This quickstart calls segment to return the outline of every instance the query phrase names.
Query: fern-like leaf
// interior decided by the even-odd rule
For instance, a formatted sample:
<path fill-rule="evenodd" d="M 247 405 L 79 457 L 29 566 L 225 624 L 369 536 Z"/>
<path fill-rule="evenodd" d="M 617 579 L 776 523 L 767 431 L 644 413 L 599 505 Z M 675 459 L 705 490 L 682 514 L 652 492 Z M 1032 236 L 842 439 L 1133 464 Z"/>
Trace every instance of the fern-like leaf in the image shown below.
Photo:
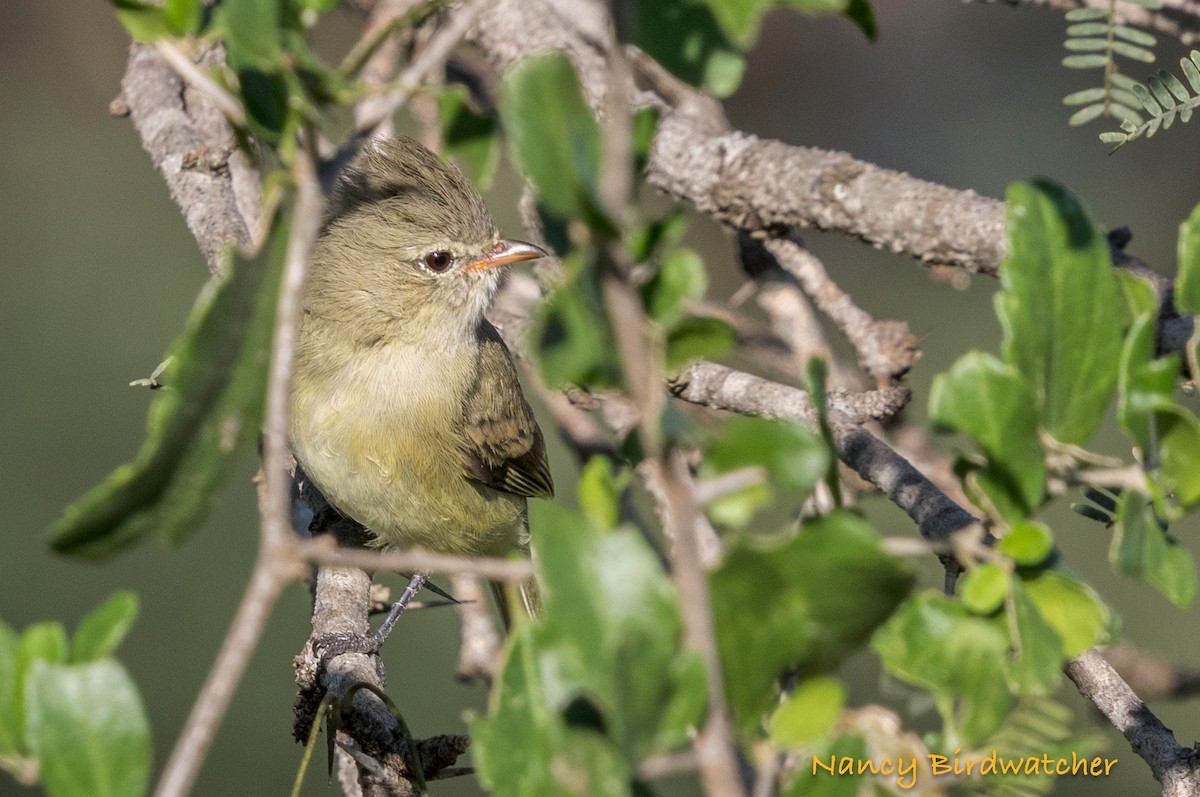
<path fill-rule="evenodd" d="M 1111 131 L 1099 135 L 1102 142 L 1114 145 L 1113 152 L 1130 141 L 1143 137 L 1150 138 L 1159 131 L 1169 129 L 1177 118 L 1182 124 L 1190 121 L 1195 110 L 1200 107 L 1200 51 L 1192 50 L 1188 57 L 1180 59 L 1181 69 L 1187 84 L 1168 71 L 1162 70 L 1149 77 L 1145 85 L 1135 84 L 1128 87 L 1128 91 L 1134 96 L 1141 107 L 1151 118 L 1147 121 L 1143 121 L 1120 117 L 1120 131 Z"/>
<path fill-rule="evenodd" d="M 1073 752 L 1080 757 L 1087 757 L 1096 753 L 1104 744 L 1100 734 L 1071 734 L 1072 712 L 1061 704 L 1045 698 L 1023 697 L 1005 723 L 989 741 L 989 747 L 995 750 L 999 757 L 1008 759 L 1037 758 L 1047 755 L 1051 758 L 1070 758 Z M 1056 784 L 1055 778 L 1040 774 L 982 778 L 979 797 L 1034 797 L 1050 793 Z"/>
<path fill-rule="evenodd" d="M 1104 72 L 1101 87 L 1072 93 L 1063 99 L 1064 105 L 1080 107 L 1069 118 L 1070 126 L 1080 126 L 1103 116 L 1112 117 L 1123 125 L 1127 122 L 1137 128 L 1145 123 L 1141 112 L 1144 105 L 1131 89 L 1137 82 L 1119 72 L 1118 57 L 1148 63 L 1154 60 L 1155 37 L 1147 32 L 1117 22 L 1117 2 L 1131 2 L 1135 0 L 1109 0 L 1107 6 L 1078 8 L 1067 12 L 1066 18 L 1069 23 L 1064 47 L 1071 52 L 1061 61 L 1065 67 L 1080 69 L 1101 68 Z M 1159 0 L 1138 0 L 1137 5 L 1157 4 Z"/>

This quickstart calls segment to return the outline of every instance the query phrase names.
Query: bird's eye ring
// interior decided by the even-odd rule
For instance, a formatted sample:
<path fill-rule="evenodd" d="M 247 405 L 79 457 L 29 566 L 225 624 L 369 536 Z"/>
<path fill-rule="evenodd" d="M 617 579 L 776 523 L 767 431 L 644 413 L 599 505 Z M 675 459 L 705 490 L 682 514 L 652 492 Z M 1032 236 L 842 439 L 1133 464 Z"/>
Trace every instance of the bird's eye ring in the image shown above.
<path fill-rule="evenodd" d="M 446 271 L 453 264 L 453 258 L 451 254 L 443 250 L 438 250 L 427 254 L 424 258 L 424 264 L 430 270 L 436 273 L 441 273 Z"/>

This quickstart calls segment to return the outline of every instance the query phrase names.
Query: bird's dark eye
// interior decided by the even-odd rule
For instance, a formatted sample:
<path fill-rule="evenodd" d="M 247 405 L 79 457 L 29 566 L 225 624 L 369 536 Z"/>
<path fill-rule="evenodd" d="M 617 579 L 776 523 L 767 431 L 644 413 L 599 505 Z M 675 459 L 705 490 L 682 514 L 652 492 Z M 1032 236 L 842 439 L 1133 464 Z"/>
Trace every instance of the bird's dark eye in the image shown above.
<path fill-rule="evenodd" d="M 453 258 L 449 252 L 439 250 L 427 254 L 424 259 L 424 263 L 431 271 L 439 273 L 444 272 L 452 265 Z"/>

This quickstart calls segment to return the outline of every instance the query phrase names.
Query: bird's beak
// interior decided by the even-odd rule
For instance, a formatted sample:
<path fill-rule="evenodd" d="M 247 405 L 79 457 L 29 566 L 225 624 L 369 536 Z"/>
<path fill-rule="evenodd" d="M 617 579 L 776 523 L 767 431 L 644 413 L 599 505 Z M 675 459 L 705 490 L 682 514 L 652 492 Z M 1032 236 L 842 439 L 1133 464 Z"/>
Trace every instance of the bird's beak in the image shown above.
<path fill-rule="evenodd" d="M 499 267 L 514 263 L 548 256 L 547 252 L 539 247 L 525 242 L 510 240 L 499 240 L 486 255 L 468 264 L 465 270 L 472 270 Z"/>

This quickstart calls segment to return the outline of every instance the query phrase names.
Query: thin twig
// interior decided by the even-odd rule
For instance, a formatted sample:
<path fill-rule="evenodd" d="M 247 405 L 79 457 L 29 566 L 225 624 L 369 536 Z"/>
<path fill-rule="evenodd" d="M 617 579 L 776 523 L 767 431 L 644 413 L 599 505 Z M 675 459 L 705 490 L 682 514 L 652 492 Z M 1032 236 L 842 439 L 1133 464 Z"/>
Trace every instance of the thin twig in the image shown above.
<path fill-rule="evenodd" d="M 259 555 L 244 597 L 215 661 L 155 790 L 156 797 L 180 797 L 189 793 L 273 608 L 286 583 L 305 574 L 296 554 L 290 519 L 291 502 L 287 424 L 287 410 L 293 349 L 300 315 L 300 297 L 311 246 L 316 237 L 322 215 L 323 199 L 316 181 L 314 165 L 302 149 L 293 172 L 297 187 L 297 198 L 286 253 L 268 376 L 267 413 L 263 467 L 265 482 L 260 506 L 261 518 Z"/>
<path fill-rule="evenodd" d="M 170 40 L 161 39 L 154 43 L 156 50 L 185 82 L 205 94 L 218 108 L 232 124 L 238 127 L 244 127 L 247 121 L 244 110 L 239 102 L 227 91 L 206 74 Z"/>
<path fill-rule="evenodd" d="M 856 350 L 860 366 L 874 378 L 880 386 L 888 384 L 891 379 L 905 374 L 918 359 L 917 340 L 903 321 L 877 321 L 854 303 L 853 299 L 830 278 L 821 262 L 794 237 L 767 240 L 764 245 L 786 271 L 792 275 L 821 311 L 836 324 Z"/>
<path fill-rule="evenodd" d="M 463 557 L 417 550 L 376 550 L 336 547 L 329 544 L 328 538 L 321 537 L 310 541 L 300 541 L 297 545 L 297 555 L 305 561 L 322 566 L 355 567 L 369 571 L 386 570 L 407 573 L 420 571 L 472 575 L 500 581 L 521 582 L 533 574 L 532 564 L 528 560 L 481 557 Z"/>
<path fill-rule="evenodd" d="M 369 113 L 365 113 L 356 120 L 356 139 L 360 140 L 371 136 L 374 130 L 398 111 L 417 89 L 426 76 L 434 69 L 443 64 L 453 48 L 461 41 L 490 0 L 472 0 L 455 10 L 448 23 L 433 36 L 429 42 L 396 79 L 395 86 L 381 102 L 371 104 Z"/>

